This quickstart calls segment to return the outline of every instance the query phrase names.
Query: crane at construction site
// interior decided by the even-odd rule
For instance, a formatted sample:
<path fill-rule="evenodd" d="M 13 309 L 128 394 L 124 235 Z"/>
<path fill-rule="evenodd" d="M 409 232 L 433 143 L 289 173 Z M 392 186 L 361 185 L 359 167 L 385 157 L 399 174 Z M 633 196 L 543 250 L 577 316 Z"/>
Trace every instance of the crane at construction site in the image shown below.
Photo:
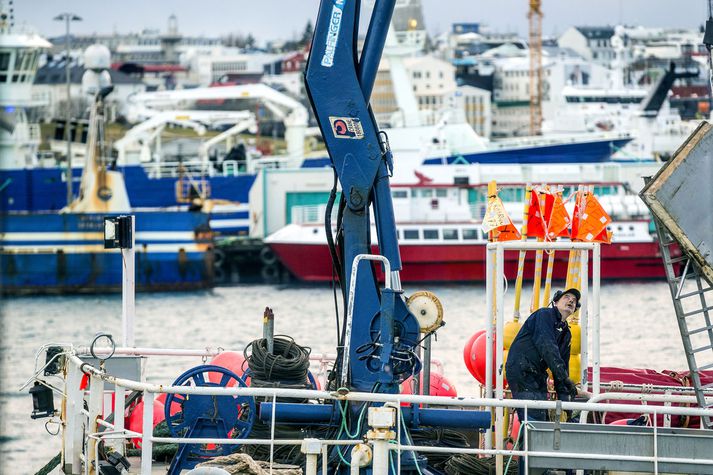
<path fill-rule="evenodd" d="M 542 80 L 543 76 L 542 59 L 542 20 L 543 14 L 541 8 L 541 0 L 529 0 L 529 9 L 528 13 L 529 27 L 529 49 L 530 67 L 529 71 L 530 109 L 530 135 L 540 135 L 542 127 L 542 107 L 543 85 Z"/>

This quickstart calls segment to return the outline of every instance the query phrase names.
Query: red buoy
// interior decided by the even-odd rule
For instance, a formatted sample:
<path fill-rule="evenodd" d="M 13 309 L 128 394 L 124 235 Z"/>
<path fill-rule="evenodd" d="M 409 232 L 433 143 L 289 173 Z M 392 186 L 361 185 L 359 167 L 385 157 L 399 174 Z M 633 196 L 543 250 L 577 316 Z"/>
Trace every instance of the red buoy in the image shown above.
<path fill-rule="evenodd" d="M 476 339 L 471 352 L 471 357 L 473 368 L 473 375 L 481 384 L 485 384 L 486 370 L 486 348 L 487 336 L 484 332 Z M 493 346 L 493 352 L 492 354 L 493 360 L 492 364 L 493 368 L 492 376 L 493 374 L 492 385 L 496 386 L 496 377 L 495 356 L 497 349 L 497 341 L 494 337 Z M 504 353 L 503 364 L 505 361 L 507 356 L 507 352 Z M 507 386 L 507 381 L 504 377 L 504 385 Z"/>
<path fill-rule="evenodd" d="M 178 401 L 174 398 L 174 399 L 171 405 L 170 415 L 172 416 L 179 412 L 181 412 L 182 409 Z M 155 400 L 165 406 L 167 395 L 166 393 L 162 393 L 157 396 Z"/>
<path fill-rule="evenodd" d="M 511 439 L 516 442 L 517 442 L 521 423 L 520 425 L 519 417 L 516 411 L 511 414 L 512 420 L 512 428 L 510 434 Z"/>
<path fill-rule="evenodd" d="M 144 400 L 138 403 L 127 419 L 126 428 L 132 431 L 142 433 L 143 429 L 143 416 Z M 164 404 L 157 400 L 154 400 L 153 411 L 153 417 L 152 428 L 154 428 L 165 419 L 164 412 Z M 135 448 L 141 448 L 141 438 L 133 438 L 132 442 Z"/>
<path fill-rule="evenodd" d="M 633 423 L 634 419 L 620 419 L 611 422 L 607 425 L 617 425 L 622 426 L 629 425 L 629 422 L 632 421 Z"/>
<path fill-rule="evenodd" d="M 434 373 L 432 372 L 430 376 L 429 395 L 432 396 L 457 397 L 457 390 L 453 384 L 444 376 L 438 373 Z M 413 384 L 413 380 L 411 376 L 401 384 L 400 394 L 408 395 L 413 394 L 412 388 Z M 423 380 L 420 380 L 420 385 L 423 389 Z M 408 403 L 402 403 L 402 406 L 408 406 Z M 421 377 L 424 375 L 421 372 Z"/>
<path fill-rule="evenodd" d="M 474 333 L 468 340 L 465 345 L 463 349 L 463 356 L 466 367 L 473 377 L 475 377 L 475 371 L 473 367 L 473 361 L 471 356 L 474 343 L 479 336 L 485 333 L 485 330 L 479 330 Z"/>

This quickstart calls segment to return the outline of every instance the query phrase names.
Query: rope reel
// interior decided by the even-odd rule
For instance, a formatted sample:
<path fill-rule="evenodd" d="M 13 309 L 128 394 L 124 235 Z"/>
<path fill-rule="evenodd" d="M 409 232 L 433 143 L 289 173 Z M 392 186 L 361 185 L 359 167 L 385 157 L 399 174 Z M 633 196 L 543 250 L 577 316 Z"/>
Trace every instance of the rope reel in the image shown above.
<path fill-rule="evenodd" d="M 257 413 L 254 398 L 249 396 L 226 395 L 222 396 L 172 393 L 167 395 L 165 403 L 165 417 L 168 429 L 172 437 L 199 438 L 246 438 L 251 432 Z M 181 375 L 174 381 L 173 386 L 198 387 L 225 387 L 229 386 L 247 387 L 243 379 L 228 369 L 212 365 L 201 365 L 188 370 Z M 217 444 L 208 446 L 196 444 L 181 444 L 178 451 L 169 468 L 169 474 L 178 473 L 182 470 L 192 468 L 199 463 L 213 457 L 227 455 L 235 451 L 240 445 L 225 445 Z M 175 411 L 176 405 L 180 407 L 180 411 Z"/>

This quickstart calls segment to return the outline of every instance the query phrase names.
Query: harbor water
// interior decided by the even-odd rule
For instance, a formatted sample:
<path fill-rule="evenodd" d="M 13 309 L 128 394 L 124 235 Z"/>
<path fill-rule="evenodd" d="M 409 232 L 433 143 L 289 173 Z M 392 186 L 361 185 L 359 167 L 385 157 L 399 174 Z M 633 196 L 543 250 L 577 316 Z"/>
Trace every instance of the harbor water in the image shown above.
<path fill-rule="evenodd" d="M 136 302 L 136 345 L 141 347 L 242 349 L 246 344 L 262 335 L 262 314 L 267 305 L 275 311 L 275 333 L 291 335 L 300 345 L 312 347 L 313 353 L 334 353 L 336 337 L 335 315 L 332 292 L 327 286 L 291 287 L 259 285 L 218 288 L 210 291 L 176 294 L 138 294 Z M 88 345 L 98 331 L 106 331 L 121 339 L 121 297 L 117 295 L 17 298 L 5 299 L 1 304 L 0 326 L 2 330 L 0 404 L 0 474 L 33 474 L 60 450 L 61 440 L 45 433 L 45 419 L 31 421 L 32 402 L 27 390 L 20 392 L 19 388 L 33 373 L 36 349 L 49 342 Z M 603 366 L 682 370 L 687 369 L 668 287 L 664 281 L 634 283 L 604 283 L 601 290 L 601 362 Z M 462 355 L 463 346 L 471 334 L 485 326 L 485 289 L 480 285 L 428 286 L 442 301 L 446 323 L 433 343 L 433 357 L 443 362 L 445 375 L 456 387 L 459 394 L 478 394 L 479 386 L 465 368 Z M 201 358 L 151 358 L 146 368 L 149 382 L 171 383 L 184 370 L 203 363 Z M 510 290 L 506 299 L 506 322 L 512 310 Z M 406 286 L 406 294 L 423 289 Z"/>

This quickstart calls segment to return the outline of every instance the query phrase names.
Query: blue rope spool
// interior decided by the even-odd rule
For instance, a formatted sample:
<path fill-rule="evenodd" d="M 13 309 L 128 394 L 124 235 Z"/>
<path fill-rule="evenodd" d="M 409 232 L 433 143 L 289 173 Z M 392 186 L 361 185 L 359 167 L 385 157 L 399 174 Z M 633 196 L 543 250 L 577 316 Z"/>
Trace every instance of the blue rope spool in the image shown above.
<path fill-rule="evenodd" d="M 239 439 L 246 438 L 251 432 L 257 413 L 254 398 L 247 396 L 235 396 L 189 395 L 177 393 L 167 395 L 165 403 L 165 414 L 167 426 L 172 437 L 199 438 L 230 438 Z M 225 387 L 230 386 L 247 387 L 243 379 L 228 369 L 212 365 L 201 365 L 186 371 L 174 381 L 173 386 L 200 387 Z M 235 451 L 240 445 L 215 444 L 213 447 L 197 444 L 181 444 L 178 451 L 169 468 L 169 474 L 180 473 L 181 470 L 193 468 L 199 463 L 213 457 L 227 455 Z M 177 403 L 182 410 L 171 415 L 172 408 Z"/>

